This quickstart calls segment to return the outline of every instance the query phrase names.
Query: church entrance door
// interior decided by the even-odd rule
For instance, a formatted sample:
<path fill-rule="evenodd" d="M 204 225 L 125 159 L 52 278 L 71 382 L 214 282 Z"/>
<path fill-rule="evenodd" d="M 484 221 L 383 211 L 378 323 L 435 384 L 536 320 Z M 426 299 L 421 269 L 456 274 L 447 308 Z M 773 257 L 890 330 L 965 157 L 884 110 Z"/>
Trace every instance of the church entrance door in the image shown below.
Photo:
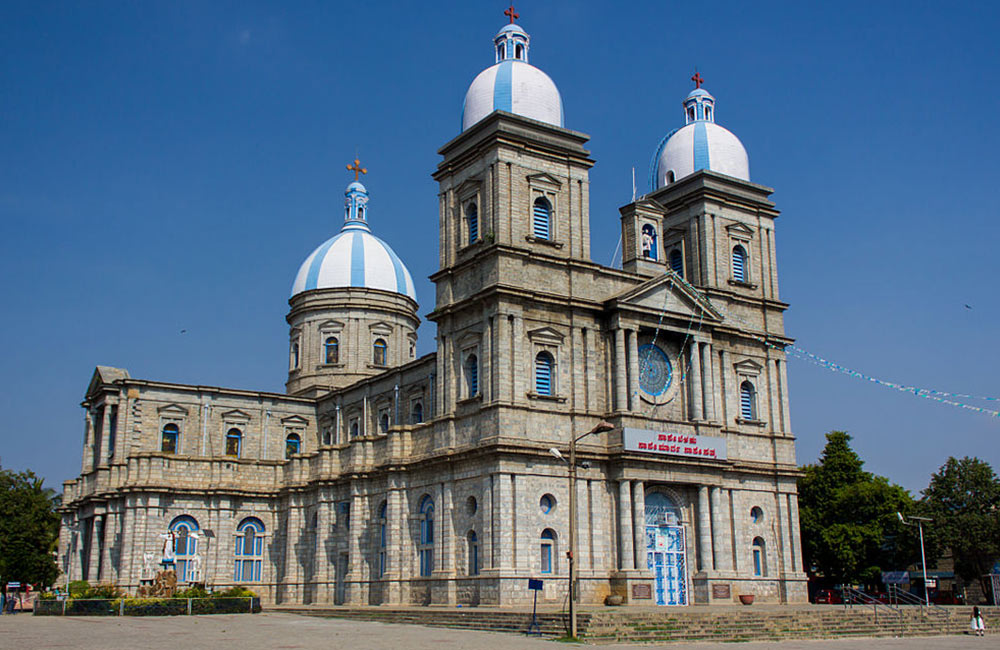
<path fill-rule="evenodd" d="M 655 602 L 659 605 L 688 605 L 686 561 L 686 548 L 685 529 L 680 523 L 680 511 L 671 499 L 661 492 L 651 492 L 645 496 L 646 544 L 647 568 L 655 575 Z"/>

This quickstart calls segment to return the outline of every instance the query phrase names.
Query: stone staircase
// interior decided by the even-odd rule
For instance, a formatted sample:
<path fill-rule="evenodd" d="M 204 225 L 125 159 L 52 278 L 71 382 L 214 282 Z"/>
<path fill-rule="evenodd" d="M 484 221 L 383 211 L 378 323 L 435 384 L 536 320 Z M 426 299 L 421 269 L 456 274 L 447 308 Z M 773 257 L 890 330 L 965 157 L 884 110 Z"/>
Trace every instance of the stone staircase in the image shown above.
<path fill-rule="evenodd" d="M 903 606 L 896 611 L 880 606 L 877 612 L 870 606 L 830 606 L 766 606 L 762 607 L 614 608 L 584 609 L 578 613 L 578 627 L 581 639 L 592 644 L 637 643 L 774 641 L 810 638 L 930 636 L 962 634 L 967 631 L 972 607 L 933 608 L 925 613 L 920 606 Z M 306 615 L 394 623 L 518 633 L 525 633 L 531 620 L 531 611 L 492 608 L 378 607 L 274 606 L 268 610 Z M 568 628 L 568 616 L 564 611 L 540 611 L 537 616 L 541 636 L 564 637 Z M 986 620 L 1000 620 L 1000 608 L 982 608 Z"/>

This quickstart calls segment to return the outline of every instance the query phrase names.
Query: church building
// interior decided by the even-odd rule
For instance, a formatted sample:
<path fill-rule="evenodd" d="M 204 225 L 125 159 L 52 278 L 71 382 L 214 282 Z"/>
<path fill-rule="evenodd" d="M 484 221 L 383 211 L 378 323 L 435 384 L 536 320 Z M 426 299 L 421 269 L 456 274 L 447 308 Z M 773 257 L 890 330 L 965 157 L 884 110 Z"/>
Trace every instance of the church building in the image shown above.
<path fill-rule="evenodd" d="M 567 595 L 571 543 L 580 603 L 598 603 L 615 593 L 628 604 L 733 604 L 745 593 L 772 604 L 806 602 L 796 491 L 797 470 L 790 422 L 783 314 L 788 305 L 779 299 L 771 189 L 751 182 L 747 153 L 737 136 L 718 124 L 715 101 L 696 73 L 673 130 L 656 146 L 649 193 L 621 208 L 622 268 L 605 267 L 590 258 L 588 135 L 565 127 L 561 95 L 551 78 L 529 62 L 530 38 L 509 9 L 509 22 L 492 39 L 493 64 L 473 79 L 464 100 L 461 131 L 439 149 L 439 269 L 433 274 L 437 301 L 425 316 L 436 325 L 436 351 L 417 359 L 418 302 L 410 272 L 388 243 L 378 237 L 380 188 L 370 197 L 355 159 L 340 230 L 317 247 L 294 275 L 288 313 L 288 374 L 285 394 L 135 379 L 124 369 L 98 366 L 86 391 L 82 474 L 64 484 L 59 560 L 67 579 L 116 584 L 131 592 L 171 568 L 181 584 L 245 585 L 270 603 L 518 605 L 531 602 L 528 578 L 543 580 L 539 600 L 562 603 Z M 575 440 L 575 467 L 567 466 Z"/>

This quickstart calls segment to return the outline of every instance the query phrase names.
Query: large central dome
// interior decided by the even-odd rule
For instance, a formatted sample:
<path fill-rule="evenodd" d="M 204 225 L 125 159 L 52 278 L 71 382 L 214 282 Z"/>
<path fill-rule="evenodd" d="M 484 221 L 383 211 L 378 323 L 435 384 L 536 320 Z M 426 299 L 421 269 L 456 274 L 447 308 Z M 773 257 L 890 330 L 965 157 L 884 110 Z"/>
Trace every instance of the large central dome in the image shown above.
<path fill-rule="evenodd" d="M 519 26 L 512 23 L 502 28 L 494 38 L 496 64 L 482 71 L 474 80 L 467 91 L 463 108 L 462 125 L 463 131 L 497 110 L 502 110 L 558 126 L 563 126 L 563 111 L 561 97 L 555 83 L 544 72 L 528 63 L 529 35 Z"/>
<path fill-rule="evenodd" d="M 292 296 L 308 290 L 344 287 L 359 287 L 383 290 L 403 294 L 416 301 L 415 287 L 409 271 L 389 245 L 372 234 L 367 222 L 368 194 L 363 184 L 355 180 L 345 190 L 346 216 L 344 225 L 339 233 L 322 244 L 308 256 L 299 269 L 292 287 Z"/>

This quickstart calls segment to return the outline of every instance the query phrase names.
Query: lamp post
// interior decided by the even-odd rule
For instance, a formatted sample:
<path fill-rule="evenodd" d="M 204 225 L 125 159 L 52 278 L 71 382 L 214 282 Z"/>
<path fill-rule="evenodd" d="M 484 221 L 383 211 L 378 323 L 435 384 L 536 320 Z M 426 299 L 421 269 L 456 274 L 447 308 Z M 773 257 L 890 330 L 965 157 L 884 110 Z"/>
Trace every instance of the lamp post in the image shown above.
<path fill-rule="evenodd" d="M 576 569 L 575 565 L 577 517 L 576 498 L 576 446 L 578 441 L 592 434 L 613 430 L 615 426 L 602 419 L 593 429 L 578 436 L 571 434 L 570 440 L 568 461 L 562 457 L 561 453 L 555 448 L 549 450 L 555 457 L 567 462 L 569 474 L 569 550 L 567 554 L 568 562 L 570 637 L 577 638 L 577 621 L 575 601 L 577 597 L 576 590 Z"/>
<path fill-rule="evenodd" d="M 932 522 L 934 519 L 910 515 L 910 519 L 916 521 L 918 528 L 920 541 L 923 583 L 923 587 L 925 598 L 925 606 L 929 608 L 929 596 L 927 584 L 927 577 L 924 541 L 922 530 L 922 522 Z M 913 524 L 907 522 L 901 513 L 897 512 L 900 521 L 905 525 L 912 526 Z"/>

